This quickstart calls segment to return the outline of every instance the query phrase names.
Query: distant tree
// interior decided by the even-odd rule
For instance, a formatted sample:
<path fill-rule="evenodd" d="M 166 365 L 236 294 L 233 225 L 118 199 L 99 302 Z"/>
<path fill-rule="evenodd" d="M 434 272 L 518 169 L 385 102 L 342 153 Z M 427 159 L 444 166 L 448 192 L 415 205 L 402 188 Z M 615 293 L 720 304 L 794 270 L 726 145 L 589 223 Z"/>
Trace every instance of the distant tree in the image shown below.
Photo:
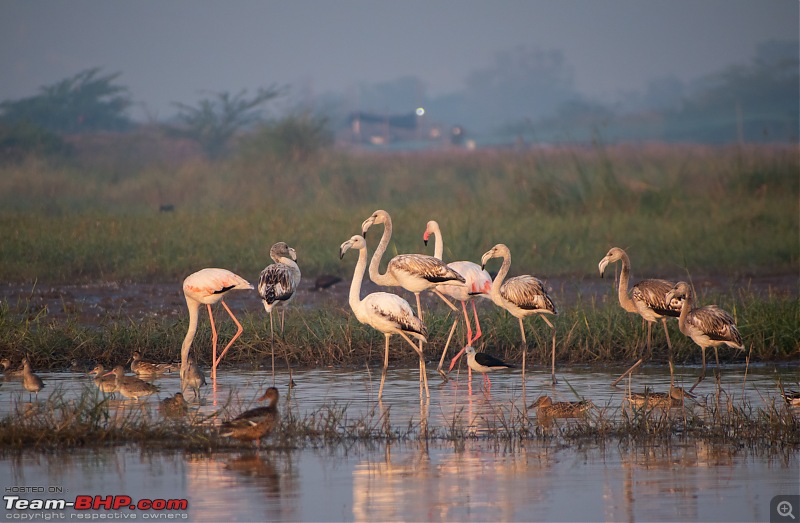
<path fill-rule="evenodd" d="M 9 125 L 0 123 L 0 163 L 7 163 L 18 162 L 31 155 L 35 155 L 47 157 L 62 157 L 69 156 L 73 151 L 71 146 L 64 142 L 60 135 L 44 129 L 31 123 L 23 122 Z"/>
<path fill-rule="evenodd" d="M 742 140 L 749 142 L 759 142 L 781 140 L 797 140 L 800 121 L 800 99 L 797 94 L 800 87 L 800 71 L 797 41 L 791 42 L 770 41 L 760 45 L 752 63 L 734 65 L 702 79 L 692 94 L 685 99 L 681 108 L 668 114 L 669 138 L 721 143 Z"/>
<path fill-rule="evenodd" d="M 288 116 L 277 121 L 263 124 L 242 140 L 241 153 L 247 157 L 252 158 L 266 154 L 293 161 L 302 161 L 308 159 L 333 143 L 333 134 L 329 126 L 329 119 L 324 116 L 318 116 L 305 112 Z"/>
<path fill-rule="evenodd" d="M 521 46 L 497 53 L 493 63 L 469 74 L 466 80 L 466 87 L 463 91 L 433 100 L 430 110 L 444 120 L 456 121 L 471 129 L 486 131 L 496 129 L 510 121 L 534 120 L 552 115 L 559 104 L 579 97 L 573 87 L 572 75 L 561 51 L 551 51 Z"/>
<path fill-rule="evenodd" d="M 252 98 L 247 98 L 245 89 L 234 96 L 227 92 L 215 93 L 213 97 L 201 100 L 194 106 L 178 102 L 173 103 L 179 110 L 177 117 L 181 125 L 170 129 L 173 134 L 196 141 L 210 159 L 218 159 L 226 153 L 232 137 L 238 132 L 260 121 L 262 117 L 260 106 L 281 94 L 280 90 L 274 87 L 260 89 Z"/>
<path fill-rule="evenodd" d="M 49 131 L 61 133 L 75 133 L 105 130 L 119 131 L 130 127 L 131 122 L 125 114 L 132 102 L 127 88 L 113 83 L 122 73 L 115 73 L 100 75 L 101 68 L 91 68 L 50 86 L 41 87 L 38 95 L 18 100 L 0 102 L 0 121 L 9 125 L 24 123 L 34 125 Z"/>

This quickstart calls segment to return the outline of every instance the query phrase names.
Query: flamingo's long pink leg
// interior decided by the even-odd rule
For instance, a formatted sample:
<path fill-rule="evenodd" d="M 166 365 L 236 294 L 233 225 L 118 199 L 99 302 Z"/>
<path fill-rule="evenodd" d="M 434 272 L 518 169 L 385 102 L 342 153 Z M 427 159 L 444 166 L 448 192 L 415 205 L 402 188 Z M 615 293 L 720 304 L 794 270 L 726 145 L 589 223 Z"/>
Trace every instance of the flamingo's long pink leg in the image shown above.
<path fill-rule="evenodd" d="M 215 341 L 214 348 L 215 355 L 212 368 L 212 380 L 215 380 L 216 374 L 216 368 L 221 360 L 235 341 L 243 333 L 243 327 L 233 314 L 231 310 L 223 300 L 220 301 L 236 325 L 237 331 L 217 359 L 216 354 L 216 343 Z"/>

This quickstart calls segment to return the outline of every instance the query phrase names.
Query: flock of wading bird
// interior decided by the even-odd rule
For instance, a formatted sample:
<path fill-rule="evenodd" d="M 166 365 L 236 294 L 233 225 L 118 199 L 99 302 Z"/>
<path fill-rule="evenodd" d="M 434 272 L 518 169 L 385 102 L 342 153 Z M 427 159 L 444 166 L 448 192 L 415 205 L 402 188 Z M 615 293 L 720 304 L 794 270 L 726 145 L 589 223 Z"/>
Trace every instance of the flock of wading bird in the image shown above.
<path fill-rule="evenodd" d="M 470 261 L 442 262 L 443 238 L 437 221 L 429 221 L 423 236 L 426 245 L 431 235 L 435 236 L 434 255 L 402 254 L 391 258 L 383 275 L 378 268 L 392 236 L 392 219 L 386 210 L 377 210 L 361 224 L 361 235 L 355 235 L 341 244 L 339 254 L 342 259 L 348 250 L 355 249 L 359 252 L 349 293 L 349 304 L 356 318 L 385 335 L 385 350 L 378 399 L 381 399 L 386 376 L 391 335 L 398 334 L 419 356 L 420 396 L 430 397 L 423 348 L 428 333 L 420 300 L 422 291 L 431 291 L 458 314 L 458 309 L 450 299 L 461 301 L 467 336 L 466 346 L 451 359 L 448 372 L 452 370 L 461 356 L 466 353 L 469 370 L 483 374 L 485 388 L 491 388 L 488 372 L 516 367 L 489 354 L 475 351 L 473 344 L 482 334 L 475 304 L 475 297 L 489 298 L 519 320 L 522 347 L 522 379 L 525 383 L 527 344 L 523 319 L 537 314 L 552 330 L 551 381 L 556 384 L 555 365 L 556 329 L 547 316 L 558 312 L 542 281 L 530 274 L 507 278 L 511 264 L 511 252 L 505 244 L 498 244 L 482 255 L 480 265 Z M 687 283 L 653 279 L 642 280 L 629 289 L 631 265 L 625 250 L 614 247 L 600 261 L 598 266 L 601 277 L 607 265 L 617 262 L 622 264 L 618 290 L 620 305 L 628 312 L 639 314 L 647 324 L 646 349 L 650 355 L 652 323 L 661 320 L 669 349 L 670 391 L 666 393 L 646 392 L 629 396 L 630 403 L 654 407 L 669 407 L 681 403 L 705 377 L 706 367 L 705 349 L 713 347 L 719 373 L 718 346 L 745 349 L 732 315 L 712 304 L 695 308 L 691 288 Z M 162 401 L 161 406 L 167 414 L 180 414 L 188 408 L 182 392 L 191 387 L 197 395 L 206 382 L 204 374 L 189 353 L 197 330 L 200 306 L 206 304 L 212 330 L 212 382 L 216 383 L 216 370 L 221 360 L 242 332 L 242 326 L 224 301 L 225 294 L 234 290 L 253 290 L 253 285 L 227 269 L 207 268 L 189 275 L 182 284 L 189 313 L 189 327 L 181 348 L 181 392 Z M 275 382 L 273 309 L 281 308 L 280 328 L 283 332 L 285 307 L 296 295 L 301 278 L 295 250 L 282 241 L 271 246 L 270 256 L 274 262 L 261 272 L 257 289 L 270 319 L 273 386 Z M 124 396 L 137 399 L 157 392 L 158 388 L 143 379 L 177 369 L 175 364 L 142 361 L 140 353 L 134 352 L 130 369 L 140 377 L 126 376 L 122 365 L 108 372 L 99 364 L 93 371 L 96 385 L 105 392 L 119 392 Z M 671 344 L 666 324 L 668 317 L 677 317 L 680 331 L 694 341 L 702 350 L 702 371 L 689 392 L 675 386 Z M 252 409 L 222 424 L 221 435 L 246 440 L 258 440 L 269 433 L 278 421 L 278 390 L 272 386 L 258 400 L 269 400 L 268 406 Z M 390 292 L 375 292 L 361 298 L 361 286 L 367 267 L 367 231 L 376 224 L 384 224 L 383 234 L 369 264 L 369 277 L 377 286 L 400 287 L 415 294 L 417 313 L 404 298 Z M 591 402 L 554 402 L 542 395 L 533 405 L 541 416 L 566 417 L 578 415 L 591 406 Z M 220 301 L 238 329 L 221 352 L 217 354 L 217 333 L 211 305 Z M 26 358 L 20 371 L 9 370 L 10 362 L 2 361 L 6 374 L 20 373 L 26 390 L 36 394 L 43 386 L 42 380 L 33 373 Z M 446 380 L 443 364 L 459 319 L 455 318 L 436 371 Z M 493 280 L 484 267 L 492 258 L 502 258 L 502 264 Z M 644 355 L 613 382 L 613 386 L 643 363 Z M 783 396 L 792 405 L 800 401 L 800 395 L 791 391 Z M 473 333 L 466 303 L 470 301 L 476 326 Z"/>

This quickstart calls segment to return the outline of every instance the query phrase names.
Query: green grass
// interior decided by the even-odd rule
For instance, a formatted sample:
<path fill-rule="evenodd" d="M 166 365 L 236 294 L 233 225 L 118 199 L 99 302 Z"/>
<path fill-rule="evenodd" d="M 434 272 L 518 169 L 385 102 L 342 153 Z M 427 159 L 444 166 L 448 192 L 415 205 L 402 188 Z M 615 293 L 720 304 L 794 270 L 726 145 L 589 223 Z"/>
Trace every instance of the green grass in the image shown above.
<path fill-rule="evenodd" d="M 52 320 L 45 311 L 21 302 L 13 305 L 0 302 L 0 345 L 4 356 L 16 363 L 27 354 L 35 369 L 67 369 L 73 360 L 99 362 L 110 368 L 128 359 L 134 350 L 142 351 L 150 359 L 175 360 L 187 328 L 188 317 L 149 317 L 139 320 L 101 317 L 96 323 L 87 324 L 71 314 L 64 320 Z M 276 365 L 284 369 L 287 358 L 294 368 L 324 365 L 361 366 L 366 361 L 378 365 L 383 361 L 384 335 L 359 323 L 346 305 L 308 310 L 292 307 L 287 310 L 285 334 L 275 338 Z M 613 298 L 606 303 L 580 299 L 575 304 L 562 306 L 559 315 L 551 318 L 557 330 L 556 365 L 581 364 L 632 364 L 646 343 L 641 317 L 623 311 Z M 776 361 L 797 361 L 800 356 L 800 303 L 797 298 L 778 295 L 766 297 L 739 290 L 737 294 L 703 297 L 703 303 L 717 303 L 735 316 L 747 350 L 720 349 L 721 361 L 743 363 L 749 355 L 751 362 Z M 522 358 L 518 321 L 505 312 L 487 303 L 481 306 L 483 336 L 480 342 L 493 354 L 513 362 L 520 362 Z M 245 331 L 225 359 L 223 365 L 258 365 L 270 362 L 271 352 L 269 323 L 262 313 L 244 313 L 239 316 Z M 430 336 L 425 352 L 428 361 L 437 363 L 455 317 L 441 303 L 425 314 Z M 550 365 L 551 331 L 540 318 L 525 319 L 529 365 Z M 700 350 L 691 340 L 680 333 L 675 320 L 668 323 L 676 364 L 700 362 Z M 203 316 L 193 345 L 201 365 L 210 366 L 211 328 Z M 653 326 L 653 362 L 667 363 L 668 352 L 660 323 Z M 417 355 L 410 350 L 405 350 L 400 339 L 395 336 L 390 356 L 393 363 L 413 364 Z M 222 344 L 234 334 L 235 328 L 229 320 L 218 324 Z M 459 347 L 464 339 L 463 322 L 459 322 L 451 349 Z"/>
<path fill-rule="evenodd" d="M 610 246 L 627 248 L 637 274 L 686 271 L 696 274 L 796 273 L 800 251 L 798 152 L 796 147 L 715 148 L 694 146 L 618 146 L 606 148 L 558 148 L 526 152 L 500 151 L 377 155 L 331 152 L 306 163 L 234 160 L 218 163 L 190 159 L 169 168 L 157 163 L 132 170 L 107 159 L 73 164 L 54 164 L 39 160 L 0 167 L 0 226 L 4 232 L 0 258 L 0 276 L 7 281 L 42 281 L 51 283 L 98 280 L 175 281 L 202 267 L 221 266 L 246 274 L 256 274 L 267 264 L 269 245 L 282 239 L 296 248 L 304 274 L 336 273 L 349 276 L 353 264 L 338 261 L 338 244 L 359 231 L 360 223 L 376 208 L 388 209 L 395 221 L 395 236 L 389 252 L 424 252 L 421 237 L 427 219 L 439 220 L 445 240 L 445 260 L 476 259 L 497 242 L 511 247 L 514 272 L 546 276 L 590 273 Z M 157 213 L 161 203 L 175 204 L 176 213 Z"/>

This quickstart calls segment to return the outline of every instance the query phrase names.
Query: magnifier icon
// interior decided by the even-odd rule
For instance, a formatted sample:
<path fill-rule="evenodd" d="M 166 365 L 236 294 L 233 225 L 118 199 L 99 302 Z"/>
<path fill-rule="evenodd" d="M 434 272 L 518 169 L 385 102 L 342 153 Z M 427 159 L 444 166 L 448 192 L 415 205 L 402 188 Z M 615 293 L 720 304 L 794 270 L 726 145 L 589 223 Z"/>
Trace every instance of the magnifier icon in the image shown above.
<path fill-rule="evenodd" d="M 778 514 L 782 517 L 790 517 L 794 520 L 796 519 L 792 512 L 793 508 L 791 502 L 783 500 L 776 506 Z"/>

